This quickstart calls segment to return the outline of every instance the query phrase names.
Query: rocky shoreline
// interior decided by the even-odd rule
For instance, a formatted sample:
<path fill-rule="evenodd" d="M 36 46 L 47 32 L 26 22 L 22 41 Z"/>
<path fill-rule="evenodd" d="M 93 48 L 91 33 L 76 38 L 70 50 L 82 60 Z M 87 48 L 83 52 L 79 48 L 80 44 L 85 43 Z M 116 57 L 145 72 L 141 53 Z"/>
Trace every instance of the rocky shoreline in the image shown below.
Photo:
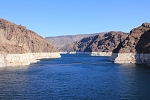
<path fill-rule="evenodd" d="M 145 64 L 150 65 L 150 54 L 143 54 L 129 53 L 113 53 L 111 57 L 110 58 L 111 61 L 114 61 L 114 63 L 130 63 L 141 64 Z"/>
<path fill-rule="evenodd" d="M 123 42 L 119 43 L 119 44 L 116 49 L 114 49 L 112 54 L 110 58 L 110 60 L 114 61 L 114 63 L 130 63 L 141 64 L 145 64 L 150 65 L 150 23 L 143 23 L 142 25 L 138 27 L 131 30 L 129 35 L 128 36 Z"/>
<path fill-rule="evenodd" d="M 112 54 L 112 52 L 58 52 L 61 54 L 87 54 L 93 56 L 111 56 Z"/>
<path fill-rule="evenodd" d="M 91 52 L 58 52 L 61 54 L 89 54 L 90 56 Z"/>
<path fill-rule="evenodd" d="M 28 29 L 24 26 L 20 25 L 18 25 L 9 21 L 2 19 L 0 19 L 0 41 L 1 39 L 0 48 L 0 67 L 11 66 L 21 66 L 28 65 L 31 63 L 33 63 L 39 61 L 39 59 L 48 58 L 59 58 L 61 57 L 56 48 L 44 38 L 33 31 L 32 31 Z"/>
<path fill-rule="evenodd" d="M 91 56 L 111 56 L 112 54 L 112 52 L 91 52 Z"/>
<path fill-rule="evenodd" d="M 78 53 L 78 51 L 88 52 L 91 56 L 110 56 L 110 60 L 114 62 L 115 63 L 130 63 L 141 64 L 145 64 L 150 65 L 150 23 L 146 23 L 148 22 L 144 23 L 138 27 L 132 29 L 129 34 L 126 34 L 122 32 L 113 32 L 113 31 L 108 33 L 102 34 L 97 35 L 93 37 L 84 38 L 81 40 L 72 45 L 71 44 L 65 47 L 64 50 L 65 52 L 65 50 L 70 52 L 70 54 L 74 54 Z M 84 54 L 86 53 L 81 53 Z"/>
<path fill-rule="evenodd" d="M 36 33 L 34 31 L 28 30 L 25 26 L 19 25 L 17 25 L 13 23 L 3 19 L 0 19 L 0 41 L 1 39 L 0 48 L 0 67 L 7 66 L 17 66 L 28 65 L 31 63 L 39 61 L 38 59 L 49 58 L 57 58 L 61 57 L 60 54 L 88 54 L 92 56 L 110 56 L 110 59 L 116 63 L 131 63 L 142 64 L 146 64 L 150 65 L 150 23 L 144 23 L 140 26 L 131 30 L 129 34 L 119 31 L 112 31 L 101 34 L 98 34 L 94 36 L 86 37 L 82 39 L 79 41 L 74 41 L 74 43 L 65 45 L 65 46 L 60 49 L 58 54 L 58 51 L 54 46 L 41 36 L 40 36 Z"/>
<path fill-rule="evenodd" d="M 38 62 L 40 59 L 47 58 L 59 58 L 61 57 L 59 53 L 55 52 L 51 53 L 44 52 L 46 53 L 32 53 L 18 54 L 0 54 L 0 67 L 13 66 L 21 66 L 28 65 L 32 63 Z"/>

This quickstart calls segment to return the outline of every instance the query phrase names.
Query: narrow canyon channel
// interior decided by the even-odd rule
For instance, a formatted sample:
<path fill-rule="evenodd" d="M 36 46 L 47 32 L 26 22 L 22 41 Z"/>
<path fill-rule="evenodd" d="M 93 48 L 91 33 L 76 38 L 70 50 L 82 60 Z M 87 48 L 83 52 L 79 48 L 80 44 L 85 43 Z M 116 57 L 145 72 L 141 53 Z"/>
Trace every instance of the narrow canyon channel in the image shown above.
<path fill-rule="evenodd" d="M 34 63 L 28 66 L 0 67 L 0 100 L 14 100 L 18 99 L 18 100 L 22 99 L 39 100 L 88 100 L 94 99 L 92 100 L 105 100 L 103 99 L 110 100 L 146 100 L 150 99 L 150 69 L 147 65 L 124 64 L 114 64 L 113 62 L 109 61 L 109 57 L 97 57 L 81 54 L 61 54 L 62 58 L 50 59 L 42 59 L 40 62 Z"/>

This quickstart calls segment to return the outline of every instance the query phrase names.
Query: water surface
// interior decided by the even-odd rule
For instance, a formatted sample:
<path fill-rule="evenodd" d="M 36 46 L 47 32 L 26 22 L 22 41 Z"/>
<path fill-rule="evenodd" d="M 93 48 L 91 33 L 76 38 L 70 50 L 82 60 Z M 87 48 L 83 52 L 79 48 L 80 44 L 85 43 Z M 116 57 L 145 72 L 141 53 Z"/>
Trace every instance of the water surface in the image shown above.
<path fill-rule="evenodd" d="M 0 100 L 19 100 L 23 99 L 38 100 L 95 100 L 150 100 L 150 68 L 144 65 L 138 66 L 134 64 L 115 64 L 108 60 L 108 57 L 92 57 L 88 55 L 80 55 L 76 54 L 74 55 L 62 55 L 62 57 L 58 59 L 44 59 L 37 63 L 32 64 L 29 66 L 14 67 L 10 67 L 0 68 Z"/>

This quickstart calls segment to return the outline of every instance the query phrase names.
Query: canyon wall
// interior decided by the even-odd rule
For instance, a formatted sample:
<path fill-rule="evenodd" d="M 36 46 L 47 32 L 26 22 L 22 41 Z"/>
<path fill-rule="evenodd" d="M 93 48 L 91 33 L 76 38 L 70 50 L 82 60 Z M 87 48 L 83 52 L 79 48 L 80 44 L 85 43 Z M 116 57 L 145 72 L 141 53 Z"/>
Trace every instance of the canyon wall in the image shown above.
<path fill-rule="evenodd" d="M 49 41 L 51 43 L 60 51 L 62 51 L 60 49 L 64 46 L 68 44 L 71 44 L 82 39 L 83 38 L 91 36 L 94 36 L 100 33 L 95 33 L 93 34 L 85 34 L 71 35 L 58 36 L 50 37 L 46 37 L 45 39 Z"/>
<path fill-rule="evenodd" d="M 42 37 L 40 36 L 36 33 L 30 30 L 26 29 L 27 28 L 21 25 L 17 25 L 13 23 L 3 19 L 0 19 L 0 39 L 1 43 L 0 44 L 0 60 L 1 64 L 0 67 L 3 66 L 16 66 L 29 64 L 29 62 L 34 62 L 34 60 L 40 58 L 48 57 L 48 56 L 44 54 L 47 53 L 51 59 L 51 54 L 48 53 L 55 53 L 57 55 L 55 56 L 53 54 L 53 58 L 55 57 L 57 58 L 61 56 L 57 53 L 57 52 L 56 48 L 52 45 L 46 40 Z M 39 54 L 42 56 L 32 57 L 30 57 L 30 55 L 34 55 L 35 56 L 35 53 Z M 32 58 L 34 59 L 32 60 L 31 58 Z"/>
<path fill-rule="evenodd" d="M 119 32 L 111 31 L 112 32 L 102 33 L 95 36 L 86 37 L 80 40 L 81 41 L 77 41 L 74 43 L 65 45 L 65 46 L 60 49 L 60 51 L 65 52 L 90 52 L 92 56 L 109 56 L 111 55 L 110 51 L 111 52 L 116 48 L 118 44 L 124 40 L 128 35 L 128 34 L 123 32 Z"/>
<path fill-rule="evenodd" d="M 146 64 L 150 64 L 150 23 L 143 23 L 142 25 L 138 27 L 131 30 L 129 35 L 128 36 L 123 42 L 119 43 L 119 44 L 116 49 L 113 50 L 113 53 L 111 57 L 109 58 L 116 63 L 129 63 Z"/>

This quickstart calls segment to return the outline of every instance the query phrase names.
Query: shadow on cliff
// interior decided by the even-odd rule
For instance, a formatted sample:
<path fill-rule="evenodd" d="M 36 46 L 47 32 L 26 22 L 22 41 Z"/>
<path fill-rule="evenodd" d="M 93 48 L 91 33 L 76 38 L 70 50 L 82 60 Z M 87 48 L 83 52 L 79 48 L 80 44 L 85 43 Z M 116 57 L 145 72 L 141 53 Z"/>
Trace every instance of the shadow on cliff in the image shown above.
<path fill-rule="evenodd" d="M 147 31 L 141 35 L 141 36 L 136 46 L 135 45 L 136 53 L 140 54 L 138 53 L 142 53 L 146 54 L 150 53 L 150 30 Z"/>
<path fill-rule="evenodd" d="M 90 47 L 99 36 L 100 35 L 95 35 L 97 36 L 93 36 L 91 41 L 86 47 L 84 51 L 85 52 L 92 52 L 92 48 Z"/>
<path fill-rule="evenodd" d="M 141 54 L 149 54 L 150 52 L 150 28 L 149 30 L 145 32 L 139 37 L 137 41 L 138 41 L 135 45 L 134 50 L 135 48 L 135 53 L 134 51 L 135 54 L 133 60 L 135 59 L 135 63 L 140 64 L 146 64 L 148 59 L 146 61 L 145 57 L 146 56 Z M 123 44 L 122 43 L 124 42 L 120 42 L 118 46 L 116 46 L 118 47 L 114 49 L 112 55 L 111 54 L 111 59 L 114 60 L 118 57 L 118 54 L 121 48 L 123 48 Z M 136 38 L 135 41 L 136 43 Z M 131 46 L 130 48 L 132 48 Z"/>
<path fill-rule="evenodd" d="M 110 60 L 113 61 L 118 57 L 119 50 L 123 47 L 122 43 L 124 42 L 120 42 L 117 47 L 118 48 L 116 48 L 112 51 L 112 55 L 110 56 Z"/>
<path fill-rule="evenodd" d="M 145 54 L 149 54 L 150 52 L 150 28 L 149 30 L 143 33 L 140 37 L 140 38 L 135 47 L 136 51 L 136 55 L 133 57 L 137 58 L 135 60 L 137 61 L 134 61 L 138 64 L 148 64 L 150 61 L 150 56 L 146 55 L 142 55 Z"/>

